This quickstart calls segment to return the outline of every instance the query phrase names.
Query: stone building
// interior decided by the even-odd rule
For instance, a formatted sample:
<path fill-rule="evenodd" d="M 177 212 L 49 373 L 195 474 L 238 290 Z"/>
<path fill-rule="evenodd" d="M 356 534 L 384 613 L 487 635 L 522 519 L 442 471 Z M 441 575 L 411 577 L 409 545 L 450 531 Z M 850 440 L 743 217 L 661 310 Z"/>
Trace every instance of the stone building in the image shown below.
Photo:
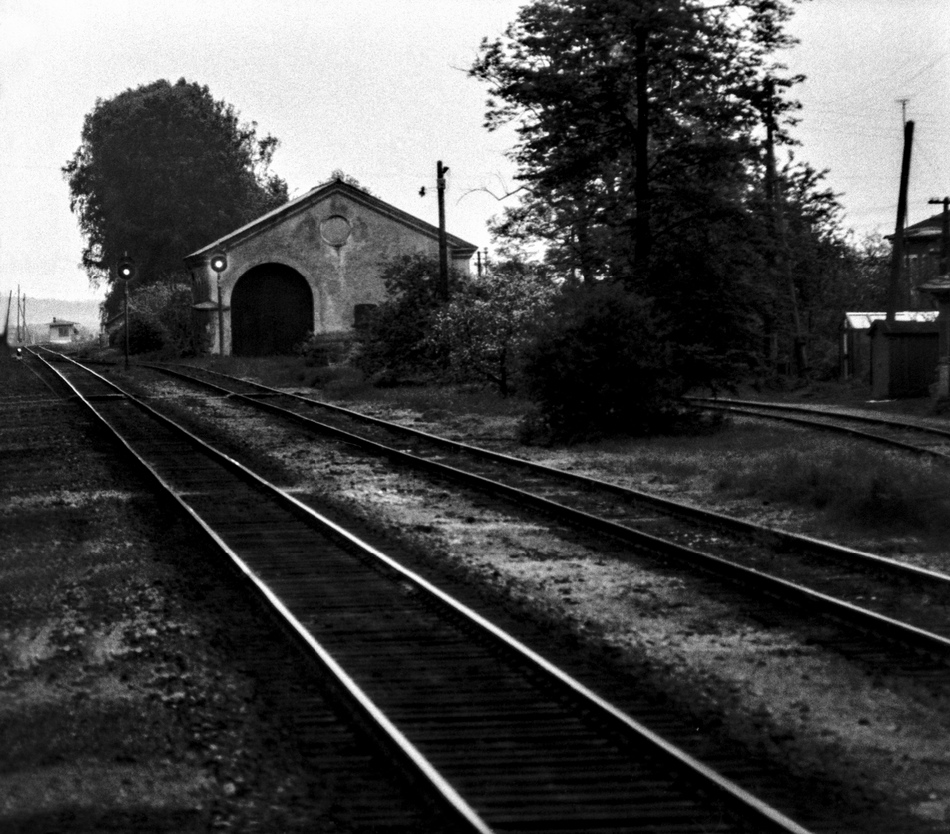
<path fill-rule="evenodd" d="M 357 317 L 386 298 L 380 275 L 382 262 L 401 255 L 419 253 L 438 257 L 438 228 L 413 216 L 338 178 L 323 184 L 186 257 L 185 262 L 191 274 L 196 314 L 216 354 L 261 355 L 288 353 L 311 333 L 332 337 L 350 332 Z M 450 267 L 467 271 L 476 246 L 453 235 L 447 235 Z M 212 254 L 224 254 L 228 266 L 218 275 L 211 267 Z"/>

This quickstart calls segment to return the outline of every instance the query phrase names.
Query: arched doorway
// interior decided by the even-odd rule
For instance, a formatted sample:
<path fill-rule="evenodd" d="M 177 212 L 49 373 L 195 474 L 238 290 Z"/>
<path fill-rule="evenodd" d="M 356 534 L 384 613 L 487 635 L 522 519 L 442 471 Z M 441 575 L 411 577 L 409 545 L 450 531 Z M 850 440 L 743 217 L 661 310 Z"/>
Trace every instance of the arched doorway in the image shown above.
<path fill-rule="evenodd" d="M 279 264 L 264 264 L 252 268 L 238 279 L 231 296 L 231 334 L 233 355 L 256 356 L 292 353 L 295 346 L 305 339 L 314 327 L 313 294 L 305 278 L 292 268 Z"/>

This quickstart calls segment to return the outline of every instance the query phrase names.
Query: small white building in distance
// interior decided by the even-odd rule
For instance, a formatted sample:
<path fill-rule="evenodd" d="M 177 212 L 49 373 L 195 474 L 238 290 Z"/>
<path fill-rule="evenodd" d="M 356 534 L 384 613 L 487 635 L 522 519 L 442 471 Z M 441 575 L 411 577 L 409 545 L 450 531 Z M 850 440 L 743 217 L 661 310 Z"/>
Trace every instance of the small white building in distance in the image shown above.
<path fill-rule="evenodd" d="M 69 344 L 73 342 L 78 335 L 78 328 L 75 322 L 57 319 L 55 316 L 50 324 L 49 322 L 49 336 L 48 341 L 53 344 Z"/>

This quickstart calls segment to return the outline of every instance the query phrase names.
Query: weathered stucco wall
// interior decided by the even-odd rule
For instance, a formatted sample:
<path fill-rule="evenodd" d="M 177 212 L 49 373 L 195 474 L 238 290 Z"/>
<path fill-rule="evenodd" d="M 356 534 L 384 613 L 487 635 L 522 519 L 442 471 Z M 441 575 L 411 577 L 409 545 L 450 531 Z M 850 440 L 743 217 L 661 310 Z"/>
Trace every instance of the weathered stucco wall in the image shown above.
<path fill-rule="evenodd" d="M 422 253 L 438 257 L 438 240 L 401 220 L 398 210 L 391 213 L 376 205 L 368 205 L 346 193 L 331 193 L 244 236 L 236 235 L 234 241 L 225 240 L 219 248 L 227 254 L 228 267 L 220 277 L 221 300 L 223 305 L 224 353 L 231 353 L 230 312 L 231 298 L 235 285 L 253 267 L 271 263 L 289 266 L 301 274 L 311 286 L 314 299 L 314 332 L 324 334 L 346 331 L 353 327 L 355 305 L 381 303 L 385 298 L 385 290 L 380 278 L 381 262 L 405 254 Z M 221 351 L 218 341 L 217 276 L 210 268 L 208 253 L 198 262 L 191 262 L 196 309 L 201 323 L 207 330 L 214 352 Z M 468 272 L 471 251 L 454 253 L 451 265 Z"/>

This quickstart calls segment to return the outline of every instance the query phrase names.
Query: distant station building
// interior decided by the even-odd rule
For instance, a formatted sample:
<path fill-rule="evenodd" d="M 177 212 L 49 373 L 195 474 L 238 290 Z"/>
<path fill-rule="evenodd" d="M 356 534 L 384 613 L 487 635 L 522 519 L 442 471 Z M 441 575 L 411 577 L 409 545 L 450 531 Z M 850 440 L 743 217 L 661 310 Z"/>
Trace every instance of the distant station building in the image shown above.
<path fill-rule="evenodd" d="M 77 323 L 55 318 L 49 324 L 48 342 L 52 344 L 70 344 L 76 340 L 79 335 Z"/>
<path fill-rule="evenodd" d="M 950 363 L 947 359 L 950 340 L 950 299 L 947 292 L 947 266 L 943 261 L 944 212 L 942 212 L 906 227 L 901 235 L 903 255 L 899 279 L 896 289 L 898 304 L 917 309 L 906 312 L 896 312 L 893 321 L 887 322 L 885 313 L 847 314 L 842 337 L 842 375 L 869 379 L 874 398 L 931 396 L 946 401 L 950 382 Z M 864 373 L 866 352 L 863 345 L 870 343 L 868 374 Z M 939 310 L 920 310 L 933 305 L 936 300 Z M 894 243 L 895 234 L 885 238 Z"/>
<path fill-rule="evenodd" d="M 383 262 L 398 256 L 417 253 L 438 256 L 439 229 L 342 180 L 333 179 L 187 256 L 185 262 L 191 273 L 196 315 L 215 352 L 237 355 L 288 354 L 311 333 L 331 339 L 350 332 L 358 318 L 386 299 L 380 274 Z M 476 246 L 453 235 L 447 235 L 450 267 L 467 271 Z M 226 255 L 227 267 L 218 275 L 211 267 L 211 256 L 218 253 Z"/>
<path fill-rule="evenodd" d="M 921 284 L 934 279 L 940 274 L 941 243 L 943 216 L 942 212 L 908 226 L 903 232 L 903 253 L 907 278 L 911 293 L 911 302 L 917 302 L 921 296 L 918 288 Z M 893 241 L 894 235 L 887 235 L 886 240 Z"/>

